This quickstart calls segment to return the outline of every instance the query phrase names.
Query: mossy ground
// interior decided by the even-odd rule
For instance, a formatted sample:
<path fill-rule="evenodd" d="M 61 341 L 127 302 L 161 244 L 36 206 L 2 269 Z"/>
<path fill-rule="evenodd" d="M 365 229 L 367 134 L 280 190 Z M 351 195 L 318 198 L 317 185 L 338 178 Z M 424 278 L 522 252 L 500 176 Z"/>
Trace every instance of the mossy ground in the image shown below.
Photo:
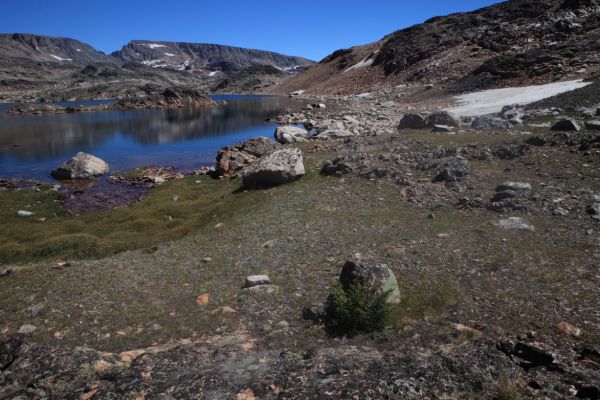
<path fill-rule="evenodd" d="M 17 272 L 0 280 L 0 329 L 7 334 L 27 322 L 39 327 L 32 339 L 91 346 L 108 350 L 122 350 L 200 335 L 248 330 L 266 346 L 304 348 L 329 340 L 324 329 L 302 318 L 302 309 L 325 300 L 338 275 L 342 263 L 357 252 L 388 264 L 399 278 L 403 301 L 394 311 L 394 324 L 374 339 L 392 347 L 399 341 L 425 341 L 456 336 L 449 323 L 473 323 L 487 333 L 499 335 L 532 330 L 554 332 L 557 321 L 579 321 L 597 305 L 597 277 L 592 240 L 585 233 L 594 223 L 575 211 L 568 217 L 557 217 L 538 212 L 524 217 L 537 228 L 535 232 L 505 232 L 489 224 L 501 216 L 485 209 L 459 210 L 451 203 L 432 209 L 407 202 L 400 194 L 402 188 L 392 182 L 319 176 L 320 167 L 329 154 L 309 154 L 305 161 L 307 176 L 296 182 L 269 190 L 239 191 L 241 181 L 215 181 L 208 178 L 189 178 L 164 184 L 132 207 L 78 216 L 62 214 L 53 192 L 1 192 L 3 222 L 0 251 L 4 265 L 16 266 Z M 548 178 L 537 173 L 536 165 L 543 163 L 550 176 L 567 171 L 570 177 L 585 169 L 579 155 L 562 152 L 559 158 L 535 154 L 516 161 L 479 162 L 473 168 L 467 193 L 455 195 L 491 195 L 496 184 L 509 180 L 530 181 L 535 187 Z M 241 289 L 246 275 L 267 273 L 280 290 L 268 296 Z M 43 313 L 33 319 L 24 314 L 25 307 L 44 302 Z M 423 135 L 424 146 L 436 146 L 441 135 Z M 19 208 L 36 212 L 30 219 L 15 216 Z M 195 298 L 208 293 L 208 305 L 198 305 Z M 586 338 L 598 341 L 597 331 L 585 329 Z M 52 268 L 58 260 L 72 263 L 61 269 Z M 359 344 L 374 337 L 357 336 L 351 340 Z M 595 174 L 583 183 L 598 186 Z M 232 307 L 235 312 L 223 312 L 222 306 Z M 509 138 L 489 135 L 497 141 Z"/>

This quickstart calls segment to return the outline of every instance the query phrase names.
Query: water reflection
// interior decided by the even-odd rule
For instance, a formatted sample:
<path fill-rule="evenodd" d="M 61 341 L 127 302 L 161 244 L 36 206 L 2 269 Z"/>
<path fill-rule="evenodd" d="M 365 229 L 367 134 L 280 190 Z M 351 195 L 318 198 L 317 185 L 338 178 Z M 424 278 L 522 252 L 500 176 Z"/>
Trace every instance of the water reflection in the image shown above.
<path fill-rule="evenodd" d="M 288 99 L 276 97 L 255 97 L 241 98 L 237 97 L 228 98 L 228 105 L 209 108 L 120 112 L 113 112 L 5 117 L 0 118 L 0 177 L 46 178 L 53 166 L 79 151 L 89 152 L 105 159 L 113 169 L 123 170 L 142 165 L 174 165 L 180 167 L 194 167 L 210 163 L 220 147 L 258 135 L 272 136 L 274 124 L 266 123 L 264 119 L 284 113 L 290 104 Z"/>

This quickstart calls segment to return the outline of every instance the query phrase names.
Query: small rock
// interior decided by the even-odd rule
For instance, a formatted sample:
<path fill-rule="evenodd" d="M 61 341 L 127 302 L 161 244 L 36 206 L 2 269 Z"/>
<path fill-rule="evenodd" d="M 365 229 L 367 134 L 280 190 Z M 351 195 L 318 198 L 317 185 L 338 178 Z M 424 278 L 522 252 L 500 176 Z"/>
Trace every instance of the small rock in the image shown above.
<path fill-rule="evenodd" d="M 33 215 L 33 212 L 26 211 L 22 210 L 19 210 L 17 213 L 18 216 L 23 217 L 29 217 Z"/>
<path fill-rule="evenodd" d="M 516 192 L 528 192 L 528 191 L 532 190 L 532 188 L 531 184 L 522 182 L 517 182 L 507 181 L 500 185 L 496 188 L 496 191 L 504 191 L 508 190 Z"/>
<path fill-rule="evenodd" d="M 157 177 L 159 176 L 153 178 L 154 183 L 159 185 L 164 183 L 165 181 L 165 179 L 161 177 Z"/>
<path fill-rule="evenodd" d="M 29 307 L 25 309 L 25 313 L 28 317 L 33 318 L 38 316 L 45 307 L 45 303 L 40 303 Z"/>
<path fill-rule="evenodd" d="M 21 348 L 23 344 L 24 334 L 15 334 L 10 336 L 4 341 L 0 342 L 0 370 L 3 370 L 10 366 L 18 356 Z"/>
<path fill-rule="evenodd" d="M 392 101 L 388 101 L 381 104 L 382 108 L 386 108 L 387 109 L 396 107 L 396 103 Z"/>
<path fill-rule="evenodd" d="M 580 127 L 576 121 L 572 119 L 563 119 L 558 121 L 552 126 L 551 130 L 554 131 L 563 131 L 576 132 L 580 131 Z"/>
<path fill-rule="evenodd" d="M 434 125 L 432 131 L 438 133 L 448 133 L 453 132 L 454 128 L 450 126 L 446 125 Z"/>
<path fill-rule="evenodd" d="M 224 224 L 222 223 L 218 223 L 213 227 L 216 229 L 222 229 L 224 226 Z"/>
<path fill-rule="evenodd" d="M 250 288 L 255 286 L 264 285 L 270 285 L 271 283 L 270 278 L 266 275 L 253 275 L 247 277 L 246 280 L 244 287 L 246 288 Z"/>
<path fill-rule="evenodd" d="M 564 321 L 557 324 L 557 327 L 559 331 L 567 335 L 575 337 L 580 337 L 582 332 L 581 333 L 581 329 L 574 326 L 567 322 L 564 322 Z"/>
<path fill-rule="evenodd" d="M 8 276 L 9 275 L 15 272 L 16 271 L 12 268 L 7 268 L 0 272 L 0 277 Z"/>
<path fill-rule="evenodd" d="M 600 203 L 596 203 L 589 205 L 586 207 L 586 211 L 592 218 L 596 220 L 600 220 Z"/>
<path fill-rule="evenodd" d="M 506 230 L 514 230 L 535 231 L 534 226 L 530 224 L 524 220 L 518 217 L 509 217 L 511 218 L 504 219 L 493 223 L 493 225 Z"/>
<path fill-rule="evenodd" d="M 265 285 L 261 285 L 253 286 L 247 289 L 248 291 L 261 294 L 271 294 L 277 292 L 279 288 L 278 286 L 270 284 L 263 284 Z"/>
<path fill-rule="evenodd" d="M 30 334 L 36 331 L 37 329 L 37 327 L 33 325 L 29 324 L 24 324 L 19 328 L 18 333 L 23 334 Z"/>
<path fill-rule="evenodd" d="M 262 245 L 263 248 L 267 248 L 270 249 L 275 247 L 278 241 L 273 239 L 266 242 Z"/>
<path fill-rule="evenodd" d="M 200 295 L 196 298 L 196 302 L 197 304 L 202 306 L 208 304 L 209 300 L 209 294 L 205 294 L 207 293 Z"/>
<path fill-rule="evenodd" d="M 585 123 L 585 128 L 589 130 L 599 131 L 600 129 L 600 121 L 588 121 L 586 122 Z"/>

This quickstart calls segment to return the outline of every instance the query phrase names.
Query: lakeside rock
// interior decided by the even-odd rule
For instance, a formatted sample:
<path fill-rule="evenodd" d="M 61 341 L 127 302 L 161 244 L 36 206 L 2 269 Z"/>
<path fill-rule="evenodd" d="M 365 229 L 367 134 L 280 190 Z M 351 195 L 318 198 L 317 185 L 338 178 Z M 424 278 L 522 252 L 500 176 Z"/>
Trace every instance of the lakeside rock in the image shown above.
<path fill-rule="evenodd" d="M 258 137 L 234 145 L 225 147 L 220 150 L 217 156 L 215 173 L 216 177 L 231 177 L 235 176 L 239 173 L 247 166 L 259 158 L 281 147 L 279 143 L 272 141 L 265 137 Z"/>
<path fill-rule="evenodd" d="M 271 187 L 291 182 L 301 177 L 305 174 L 302 150 L 295 148 L 288 148 L 275 151 L 260 158 L 242 171 L 243 185 L 247 188 L 262 188 Z"/>
<path fill-rule="evenodd" d="M 92 155 L 81 152 L 79 152 L 70 160 L 55 168 L 51 173 L 53 177 L 60 180 L 91 179 L 102 175 L 109 172 L 109 166 L 105 161 Z"/>
<path fill-rule="evenodd" d="M 276 141 L 282 144 L 287 144 L 299 142 L 304 142 L 308 141 L 309 133 L 305 129 L 294 126 L 282 126 L 276 128 L 274 135 Z"/>

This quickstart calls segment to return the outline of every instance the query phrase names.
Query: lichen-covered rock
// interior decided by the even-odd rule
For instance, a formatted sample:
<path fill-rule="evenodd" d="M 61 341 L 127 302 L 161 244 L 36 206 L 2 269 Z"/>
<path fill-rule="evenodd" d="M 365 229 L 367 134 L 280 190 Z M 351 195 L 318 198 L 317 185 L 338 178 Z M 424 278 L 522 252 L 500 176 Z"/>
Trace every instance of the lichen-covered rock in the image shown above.
<path fill-rule="evenodd" d="M 217 177 L 234 176 L 240 172 L 244 167 L 250 164 L 259 158 L 275 150 L 281 146 L 277 143 L 265 137 L 258 137 L 234 145 L 225 147 L 220 150 L 217 156 L 216 163 L 216 169 L 215 173 Z"/>
<path fill-rule="evenodd" d="M 347 261 L 342 268 L 339 278 L 341 285 L 346 289 L 354 284 L 366 284 L 376 289 L 382 293 L 389 292 L 387 299 L 388 303 L 400 303 L 400 292 L 397 280 L 394 273 L 387 265 L 379 264 L 371 265 L 365 262 L 351 261 Z"/>
<path fill-rule="evenodd" d="M 90 179 L 104 174 L 109 171 L 109 167 L 107 163 L 101 159 L 91 155 L 79 151 L 72 159 L 57 167 L 52 172 L 52 176 L 57 179 L 62 179 L 66 180 L 75 179 Z"/>
<path fill-rule="evenodd" d="M 277 150 L 259 159 L 246 168 L 242 171 L 243 185 L 247 188 L 254 188 L 271 187 L 290 182 L 300 178 L 305 174 L 302 150 L 295 148 Z"/>

